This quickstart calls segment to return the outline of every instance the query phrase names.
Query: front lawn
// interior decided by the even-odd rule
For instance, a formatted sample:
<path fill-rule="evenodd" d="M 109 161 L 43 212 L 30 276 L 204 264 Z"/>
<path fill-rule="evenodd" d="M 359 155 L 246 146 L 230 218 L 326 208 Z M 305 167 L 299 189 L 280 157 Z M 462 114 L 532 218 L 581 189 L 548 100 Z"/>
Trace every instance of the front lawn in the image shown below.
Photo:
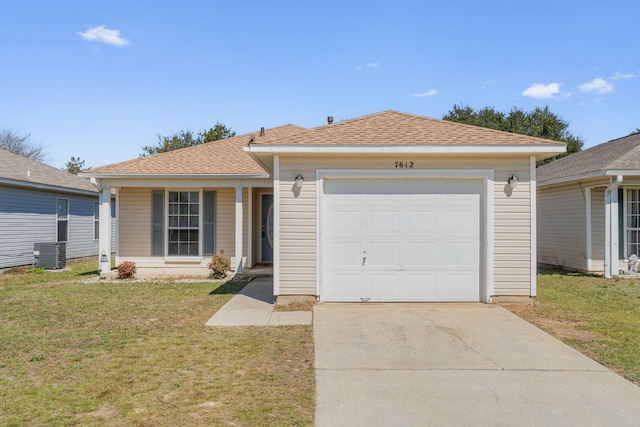
<path fill-rule="evenodd" d="M 312 330 L 310 326 L 217 328 L 204 326 L 206 321 L 238 290 L 221 283 L 202 282 L 196 283 L 152 282 L 82 283 L 92 276 L 93 265 L 79 265 L 63 273 L 0 275 L 0 425 L 12 426 L 67 425 L 199 426 L 220 425 L 252 426 L 259 425 L 312 425 L 315 407 Z"/>
<path fill-rule="evenodd" d="M 608 279 L 558 270 L 542 270 L 538 276 L 538 296 L 533 307 L 508 305 L 508 308 L 525 319 L 562 340 L 578 350 L 640 386 L 640 280 L 622 279 Z"/>

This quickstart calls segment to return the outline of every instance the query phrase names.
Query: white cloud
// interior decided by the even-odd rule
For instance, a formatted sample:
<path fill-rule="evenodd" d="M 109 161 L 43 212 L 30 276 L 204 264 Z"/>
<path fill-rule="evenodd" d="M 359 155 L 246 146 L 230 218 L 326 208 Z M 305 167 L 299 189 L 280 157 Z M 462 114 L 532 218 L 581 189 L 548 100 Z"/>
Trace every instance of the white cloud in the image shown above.
<path fill-rule="evenodd" d="M 438 92 L 438 91 L 434 89 L 430 89 L 429 91 L 421 93 L 414 93 L 413 96 L 416 97 L 431 97 L 437 94 Z"/>
<path fill-rule="evenodd" d="M 560 83 L 554 83 L 546 84 L 535 83 L 523 91 L 522 95 L 530 97 L 536 99 L 544 99 L 553 98 L 558 95 L 562 95 L 567 98 L 571 94 L 563 94 L 560 90 Z"/>
<path fill-rule="evenodd" d="M 614 92 L 614 86 L 605 80 L 601 78 L 596 78 L 591 81 L 578 86 L 578 89 L 582 92 L 590 93 L 593 92 L 597 94 L 603 95 L 605 94 Z"/>
<path fill-rule="evenodd" d="M 616 80 L 623 79 L 627 79 L 635 77 L 635 75 L 631 73 L 621 74 L 623 73 L 617 72 L 614 75 L 609 78 L 609 80 Z"/>
<path fill-rule="evenodd" d="M 367 68 L 375 69 L 379 66 L 378 62 L 373 62 L 365 65 L 362 65 L 358 66 L 356 70 L 361 70 Z"/>
<path fill-rule="evenodd" d="M 130 43 L 127 39 L 121 37 L 119 30 L 115 30 L 104 28 L 106 26 L 102 25 L 90 29 L 84 32 L 76 33 L 79 35 L 86 41 L 96 41 L 116 46 L 124 46 Z"/>
<path fill-rule="evenodd" d="M 497 82 L 494 80 L 487 80 L 480 85 L 480 89 L 484 89 L 491 86 L 495 85 Z"/>

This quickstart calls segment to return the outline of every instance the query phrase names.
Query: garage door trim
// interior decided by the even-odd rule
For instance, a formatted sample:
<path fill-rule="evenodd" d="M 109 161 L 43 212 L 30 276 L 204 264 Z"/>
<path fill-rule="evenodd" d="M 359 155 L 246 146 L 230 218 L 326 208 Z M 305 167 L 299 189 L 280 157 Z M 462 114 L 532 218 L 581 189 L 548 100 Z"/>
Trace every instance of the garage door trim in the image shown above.
<path fill-rule="evenodd" d="M 322 263 L 323 207 L 324 184 L 327 179 L 346 179 L 379 178 L 400 179 L 404 178 L 429 179 L 449 179 L 480 180 L 482 188 L 480 198 L 481 219 L 480 270 L 480 300 L 490 304 L 494 289 L 494 280 L 493 276 L 494 266 L 494 250 L 493 246 L 494 236 L 494 197 L 493 193 L 494 181 L 494 171 L 490 169 L 473 169 L 421 170 L 336 170 L 325 169 L 316 171 L 316 254 L 316 293 L 323 302 L 322 283 L 323 267 Z"/>

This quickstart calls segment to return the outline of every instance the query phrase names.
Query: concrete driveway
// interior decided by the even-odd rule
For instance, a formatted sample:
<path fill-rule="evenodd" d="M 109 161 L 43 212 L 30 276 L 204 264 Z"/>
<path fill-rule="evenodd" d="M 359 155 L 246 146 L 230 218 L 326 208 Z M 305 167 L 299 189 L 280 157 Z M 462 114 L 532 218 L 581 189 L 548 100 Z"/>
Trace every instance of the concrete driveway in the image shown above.
<path fill-rule="evenodd" d="M 473 303 L 469 304 L 321 304 L 314 308 L 314 322 L 317 392 L 316 426 L 640 426 L 640 388 L 636 386 L 499 306 Z"/>

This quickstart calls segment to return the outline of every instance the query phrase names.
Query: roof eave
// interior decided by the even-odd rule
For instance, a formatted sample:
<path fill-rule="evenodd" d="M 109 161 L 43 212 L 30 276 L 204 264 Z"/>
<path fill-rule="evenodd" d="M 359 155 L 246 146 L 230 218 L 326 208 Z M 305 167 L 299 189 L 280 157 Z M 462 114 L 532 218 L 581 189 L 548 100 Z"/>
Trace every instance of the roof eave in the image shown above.
<path fill-rule="evenodd" d="M 359 145 L 324 145 L 315 144 L 293 145 L 265 144 L 256 145 L 252 143 L 244 149 L 251 155 L 259 153 L 268 154 L 374 154 L 511 154 L 534 155 L 544 158 L 566 152 L 566 144 L 547 144 L 543 145 L 535 144 L 485 144 L 481 145 L 475 144 L 447 144 L 419 145 L 369 145 L 365 146 Z"/>
<path fill-rule="evenodd" d="M 570 176 L 553 179 L 545 181 L 538 181 L 537 184 L 539 187 L 546 186 L 566 183 L 584 180 L 587 179 L 605 176 L 616 176 L 620 175 L 634 177 L 640 177 L 640 170 L 603 170 L 588 173 Z"/>
<path fill-rule="evenodd" d="M 96 196 L 98 192 L 97 189 L 94 191 L 68 187 L 56 185 L 47 184 L 35 182 L 29 182 L 4 178 L 0 178 L 0 184 L 4 184 L 8 185 L 34 189 L 60 192 L 85 195 Z"/>
<path fill-rule="evenodd" d="M 79 176 L 100 179 L 102 178 L 107 179 L 119 178 L 118 179 L 196 179 L 251 179 L 270 178 L 270 175 L 265 173 L 259 174 L 202 174 L 184 173 L 160 174 L 156 173 L 152 174 L 142 173 L 135 174 L 127 173 L 95 173 L 86 172 L 78 174 Z"/>

